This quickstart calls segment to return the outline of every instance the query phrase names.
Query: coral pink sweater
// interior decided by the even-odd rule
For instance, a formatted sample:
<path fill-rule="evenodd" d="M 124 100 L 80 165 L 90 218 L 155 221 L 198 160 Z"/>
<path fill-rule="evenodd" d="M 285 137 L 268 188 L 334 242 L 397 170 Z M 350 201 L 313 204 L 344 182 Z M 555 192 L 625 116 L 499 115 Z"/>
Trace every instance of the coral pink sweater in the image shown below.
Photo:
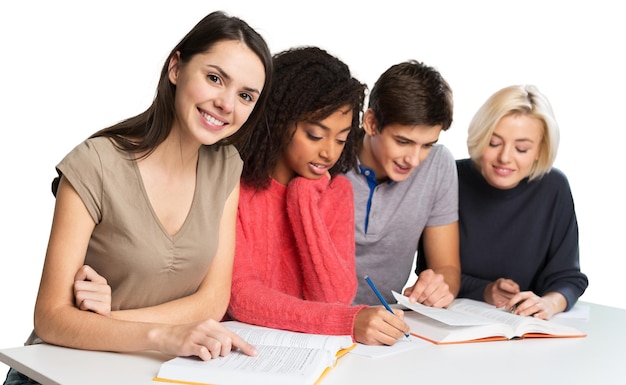
<path fill-rule="evenodd" d="M 366 306 L 350 306 L 357 289 L 355 264 L 354 221 L 353 191 L 349 180 L 342 176 L 334 176 L 331 181 L 326 177 L 316 180 L 296 177 L 286 187 L 272 179 L 270 188 L 258 191 L 242 184 L 238 211 L 237 234 L 229 315 L 236 320 L 252 324 L 301 332 L 334 335 L 352 335 L 356 313 Z"/>

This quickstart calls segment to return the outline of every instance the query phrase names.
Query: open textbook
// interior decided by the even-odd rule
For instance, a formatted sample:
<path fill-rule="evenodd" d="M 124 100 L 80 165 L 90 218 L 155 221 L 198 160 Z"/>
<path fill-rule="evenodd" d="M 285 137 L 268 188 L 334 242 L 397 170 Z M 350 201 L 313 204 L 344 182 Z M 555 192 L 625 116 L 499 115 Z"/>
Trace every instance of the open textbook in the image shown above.
<path fill-rule="evenodd" d="M 486 303 L 469 299 L 456 298 L 447 309 L 434 308 L 415 303 L 410 303 L 407 297 L 396 292 L 392 292 L 398 303 L 412 310 L 405 312 L 404 320 L 411 327 L 411 334 L 437 344 L 488 341 L 537 337 L 585 337 L 584 333 L 573 327 L 551 321 L 530 317 L 512 314 L 504 309 L 493 306 Z"/>
<path fill-rule="evenodd" d="M 255 357 L 250 357 L 239 351 L 233 351 L 226 356 L 206 361 L 193 357 L 178 357 L 163 363 L 154 381 L 184 384 L 208 384 L 231 385 L 261 384 L 308 385 L 314 384 L 329 370 L 334 367 L 339 357 L 357 345 L 353 342 L 351 336 L 331 336 L 300 333 L 249 325 L 233 321 L 229 321 L 222 324 L 239 335 L 257 348 L 259 354 Z"/>

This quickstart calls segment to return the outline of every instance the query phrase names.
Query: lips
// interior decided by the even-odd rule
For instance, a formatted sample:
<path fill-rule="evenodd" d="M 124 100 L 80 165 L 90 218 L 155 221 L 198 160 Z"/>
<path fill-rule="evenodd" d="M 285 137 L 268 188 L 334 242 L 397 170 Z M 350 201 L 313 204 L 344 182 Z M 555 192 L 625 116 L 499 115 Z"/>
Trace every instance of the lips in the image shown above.
<path fill-rule="evenodd" d="M 506 176 L 510 175 L 515 171 L 512 169 L 503 167 L 495 166 L 496 165 L 492 166 L 492 167 L 494 171 L 497 175 Z"/>
<path fill-rule="evenodd" d="M 221 127 L 226 126 L 227 122 L 220 120 L 206 112 L 201 110 L 199 110 L 199 111 L 201 115 L 207 123 L 214 126 Z"/>
<path fill-rule="evenodd" d="M 332 166 L 327 164 L 317 163 L 310 162 L 309 164 L 309 168 L 314 174 L 321 175 L 325 174 Z"/>
<path fill-rule="evenodd" d="M 409 167 L 402 166 L 399 164 L 395 162 L 394 163 L 394 164 L 396 171 L 403 174 L 410 173 L 412 169 L 413 168 L 409 166 Z"/>

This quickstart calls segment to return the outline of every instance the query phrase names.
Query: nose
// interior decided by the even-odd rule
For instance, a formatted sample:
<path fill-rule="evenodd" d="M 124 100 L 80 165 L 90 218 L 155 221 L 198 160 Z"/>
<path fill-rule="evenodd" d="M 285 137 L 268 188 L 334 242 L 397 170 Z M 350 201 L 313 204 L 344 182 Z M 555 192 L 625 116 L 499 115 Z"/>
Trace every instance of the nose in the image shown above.
<path fill-rule="evenodd" d="M 235 93 L 225 88 L 215 100 L 214 104 L 220 109 L 226 113 L 231 113 L 233 110 L 235 102 Z"/>
<path fill-rule="evenodd" d="M 320 157 L 327 161 L 336 161 L 340 155 L 342 149 L 339 145 L 334 143 L 332 140 L 328 140 L 321 146 L 319 154 Z"/>
<path fill-rule="evenodd" d="M 507 146 L 502 146 L 502 147 L 498 154 L 498 161 L 503 164 L 508 163 L 510 159 L 511 155 L 511 153 L 510 155 L 511 149 Z"/>
<path fill-rule="evenodd" d="M 404 162 L 411 167 L 416 167 L 420 164 L 420 160 L 421 146 L 416 146 L 418 147 L 410 151 L 406 154 L 404 158 Z"/>

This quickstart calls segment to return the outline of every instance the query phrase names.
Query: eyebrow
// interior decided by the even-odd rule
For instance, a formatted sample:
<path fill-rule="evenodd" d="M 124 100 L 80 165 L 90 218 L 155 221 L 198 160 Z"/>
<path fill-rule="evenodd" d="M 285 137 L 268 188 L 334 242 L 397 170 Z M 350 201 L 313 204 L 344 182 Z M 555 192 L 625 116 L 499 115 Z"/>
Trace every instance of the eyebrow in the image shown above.
<path fill-rule="evenodd" d="M 217 71 L 221 76 L 227 80 L 232 80 L 231 76 L 220 67 L 221 66 L 210 64 L 205 65 Z M 244 90 L 250 93 L 255 93 L 259 95 L 260 95 L 261 92 L 257 89 L 249 87 L 243 87 Z"/>
<path fill-rule="evenodd" d="M 525 142 L 534 143 L 534 142 L 532 139 L 528 138 L 522 138 L 518 139 L 513 140 L 517 143 L 521 142 Z M 493 134 L 492 132 L 492 136 L 494 136 L 502 140 L 504 140 L 501 136 L 494 132 Z"/>
<path fill-rule="evenodd" d="M 396 138 L 399 139 L 413 143 L 416 143 L 417 145 L 417 142 L 409 138 L 405 137 L 401 135 L 395 135 Z M 439 141 L 439 137 L 435 140 L 430 142 L 424 143 L 421 145 L 431 145 L 435 144 Z"/>
<path fill-rule="evenodd" d="M 321 128 L 326 131 L 331 131 L 331 129 L 323 124 L 319 122 L 313 121 L 308 122 Z M 349 126 L 338 132 L 341 133 L 346 132 L 351 130 L 351 128 L 353 127 Z"/>

